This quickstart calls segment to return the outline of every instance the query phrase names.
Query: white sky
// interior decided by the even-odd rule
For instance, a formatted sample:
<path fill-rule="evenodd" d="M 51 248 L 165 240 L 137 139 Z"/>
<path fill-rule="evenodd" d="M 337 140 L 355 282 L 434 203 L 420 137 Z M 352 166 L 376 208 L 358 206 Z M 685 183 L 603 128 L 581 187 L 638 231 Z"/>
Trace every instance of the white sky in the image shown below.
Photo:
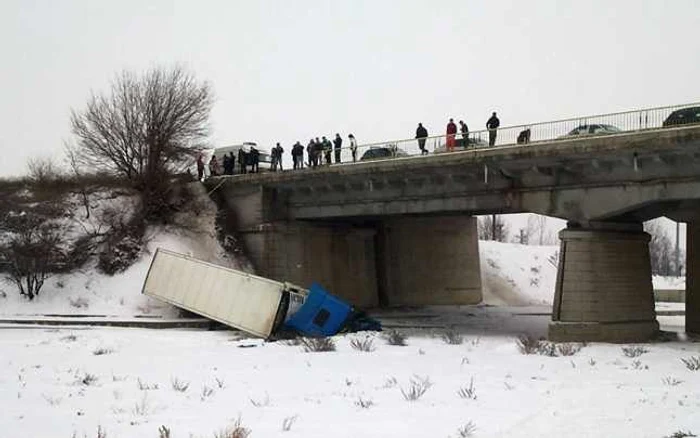
<path fill-rule="evenodd" d="M 135 1 L 3 0 L 0 4 L 0 45 L 2 54 L 0 116 L 3 159 L 0 165 L 0 177 L 24 173 L 28 157 L 62 153 L 63 142 L 70 139 L 69 108 L 82 108 L 91 90 L 106 91 L 113 76 L 122 69 L 141 71 L 153 66 L 183 63 L 199 77 L 213 83 L 217 98 L 212 117 L 214 146 L 252 140 L 267 149 L 279 140 L 287 149 L 296 139 L 305 143 L 313 136 L 354 133 L 360 143 L 413 136 L 417 123 L 422 121 L 432 134 L 442 133 L 448 118 L 464 119 L 473 131 L 482 127 L 493 109 L 498 111 L 503 126 L 565 117 L 695 101 L 700 100 L 697 81 L 700 76 L 700 0 L 494 0 L 386 1 L 382 0 L 322 1 Z"/>

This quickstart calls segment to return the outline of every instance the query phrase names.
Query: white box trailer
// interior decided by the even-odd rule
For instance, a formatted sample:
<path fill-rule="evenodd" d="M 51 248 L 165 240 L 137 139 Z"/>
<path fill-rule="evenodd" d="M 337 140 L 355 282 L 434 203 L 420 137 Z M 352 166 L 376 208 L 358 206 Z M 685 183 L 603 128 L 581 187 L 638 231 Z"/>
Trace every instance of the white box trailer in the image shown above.
<path fill-rule="evenodd" d="M 184 255 L 158 248 L 155 253 L 142 290 L 143 294 L 260 337 L 267 339 L 284 323 L 286 317 L 303 304 L 304 299 L 308 292 L 300 287 L 264 278 L 244 272 L 212 264 Z"/>

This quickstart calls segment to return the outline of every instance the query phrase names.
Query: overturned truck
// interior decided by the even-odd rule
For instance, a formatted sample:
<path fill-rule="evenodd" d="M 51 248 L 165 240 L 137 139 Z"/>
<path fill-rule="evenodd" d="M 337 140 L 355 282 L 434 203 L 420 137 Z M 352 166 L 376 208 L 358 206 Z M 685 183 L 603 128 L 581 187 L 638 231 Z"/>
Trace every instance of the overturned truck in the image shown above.
<path fill-rule="evenodd" d="M 340 299 L 329 294 L 319 284 L 313 284 L 308 290 L 289 283 L 276 281 L 237 270 L 216 265 L 181 254 L 158 248 L 153 257 L 143 288 L 142 293 L 180 308 L 265 339 L 271 339 L 284 332 L 296 332 L 306 336 L 330 336 L 342 330 L 355 330 L 362 329 L 381 330 L 379 324 Z"/>

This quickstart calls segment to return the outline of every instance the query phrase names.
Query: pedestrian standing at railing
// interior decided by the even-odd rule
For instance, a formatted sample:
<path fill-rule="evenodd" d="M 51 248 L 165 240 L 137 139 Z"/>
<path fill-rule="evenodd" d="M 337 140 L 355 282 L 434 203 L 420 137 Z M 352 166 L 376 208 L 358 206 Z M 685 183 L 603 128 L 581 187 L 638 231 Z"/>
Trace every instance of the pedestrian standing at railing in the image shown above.
<path fill-rule="evenodd" d="M 460 127 L 460 131 L 462 135 L 462 140 L 463 146 L 466 150 L 469 144 L 468 143 L 469 131 L 468 127 L 464 121 L 460 120 L 459 123 Z"/>
<path fill-rule="evenodd" d="M 318 136 L 317 138 L 316 136 L 313 151 L 314 149 L 314 167 L 322 164 L 322 152 L 323 146 Z"/>
<path fill-rule="evenodd" d="M 324 136 L 322 136 L 322 146 L 324 154 L 325 162 L 326 166 L 331 164 L 331 157 L 332 145 L 330 141 Z"/>
<path fill-rule="evenodd" d="M 247 169 L 247 165 L 248 155 L 244 150 L 242 146 L 238 152 L 238 158 L 240 170 L 240 174 L 245 174 Z"/>
<path fill-rule="evenodd" d="M 337 132 L 335 138 L 333 142 L 334 150 L 334 159 L 336 164 L 341 162 L 341 155 L 342 139 L 338 133 Z"/>
<path fill-rule="evenodd" d="M 489 146 L 494 146 L 496 141 L 497 133 L 497 129 L 500 125 L 500 121 L 497 116 L 497 112 L 493 112 L 491 117 L 487 120 L 486 127 L 489 131 Z"/>
<path fill-rule="evenodd" d="M 298 140 L 292 148 L 291 153 L 293 160 L 293 169 L 303 169 L 304 165 L 303 162 L 303 158 L 304 148 Z"/>
<path fill-rule="evenodd" d="M 455 136 L 457 132 L 457 127 L 452 118 L 450 118 L 446 130 L 447 137 L 446 138 L 446 147 L 447 151 L 453 151 L 455 146 Z"/>
<path fill-rule="evenodd" d="M 356 163 L 357 157 L 357 143 L 355 138 L 353 134 L 349 134 L 348 136 L 350 144 L 350 148 L 352 156 L 352 161 Z"/>
<path fill-rule="evenodd" d="M 425 148 L 426 139 L 429 135 L 427 129 L 420 122 L 417 128 L 415 137 L 418 141 L 419 148 L 422 156 L 429 153 Z"/>
<path fill-rule="evenodd" d="M 307 145 L 306 149 L 307 153 L 307 160 L 308 158 L 307 166 L 309 167 L 313 166 L 313 157 L 314 153 L 315 145 L 314 139 L 312 138 Z"/>

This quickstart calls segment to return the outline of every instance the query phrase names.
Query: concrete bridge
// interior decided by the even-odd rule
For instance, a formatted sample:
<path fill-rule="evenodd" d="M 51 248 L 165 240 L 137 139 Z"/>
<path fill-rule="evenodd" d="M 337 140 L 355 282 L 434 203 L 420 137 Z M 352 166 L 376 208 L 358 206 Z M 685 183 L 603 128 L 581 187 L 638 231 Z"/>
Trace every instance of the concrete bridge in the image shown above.
<path fill-rule="evenodd" d="M 475 304 L 481 301 L 480 267 L 475 214 L 531 212 L 566 219 L 569 226 L 560 233 L 561 247 L 550 336 L 552 340 L 637 341 L 651 338 L 659 330 L 655 315 L 647 236 L 641 222 L 664 215 L 688 223 L 687 254 L 686 332 L 700 333 L 700 139 L 700 125 L 685 126 L 646 129 L 612 135 L 549 139 L 525 145 L 511 145 L 331 166 L 288 172 L 242 175 L 208 179 L 207 184 L 233 214 L 231 225 L 240 233 L 257 270 L 264 275 L 301 284 L 317 281 L 361 307 L 442 304 Z"/>

